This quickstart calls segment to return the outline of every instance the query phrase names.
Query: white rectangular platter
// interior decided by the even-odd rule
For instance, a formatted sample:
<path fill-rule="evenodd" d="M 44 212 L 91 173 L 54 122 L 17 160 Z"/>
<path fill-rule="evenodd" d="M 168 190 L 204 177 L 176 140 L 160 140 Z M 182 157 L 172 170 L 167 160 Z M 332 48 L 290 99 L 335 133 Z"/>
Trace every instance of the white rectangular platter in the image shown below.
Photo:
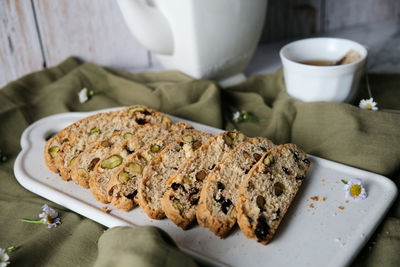
<path fill-rule="evenodd" d="M 149 219 L 146 214 L 137 208 L 129 212 L 124 212 L 109 206 L 112 211 L 108 214 L 101 210 L 105 205 L 96 201 L 89 191 L 72 182 L 63 182 L 59 176 L 48 170 L 43 160 L 43 150 L 47 137 L 80 119 L 95 113 L 63 113 L 44 118 L 30 125 L 24 132 L 21 138 L 22 149 L 15 162 L 14 171 L 16 178 L 22 186 L 31 191 L 99 223 L 108 227 L 120 226 L 151 225 L 162 228 L 173 238 L 180 248 L 198 259 L 212 265 L 247 266 L 263 265 L 268 266 L 347 266 L 367 241 L 392 204 L 397 195 L 397 189 L 394 183 L 386 177 L 316 157 L 310 155 L 311 167 L 302 186 L 270 244 L 265 246 L 246 238 L 237 227 L 226 239 L 222 240 L 198 225 L 187 231 L 182 230 L 166 219 L 158 221 Z M 363 179 L 368 195 L 367 200 L 345 202 L 343 185 L 340 180 L 349 180 L 356 177 Z M 222 130 L 170 116 L 175 121 L 185 121 L 191 123 L 196 129 L 217 134 Z M 322 202 L 310 200 L 313 195 L 326 199 Z"/>

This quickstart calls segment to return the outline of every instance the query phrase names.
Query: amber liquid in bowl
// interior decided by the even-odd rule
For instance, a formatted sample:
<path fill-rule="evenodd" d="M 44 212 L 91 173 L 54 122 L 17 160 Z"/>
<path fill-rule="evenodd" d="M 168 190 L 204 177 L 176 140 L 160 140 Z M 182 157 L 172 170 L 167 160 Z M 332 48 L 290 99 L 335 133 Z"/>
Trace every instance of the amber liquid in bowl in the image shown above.
<path fill-rule="evenodd" d="M 335 62 L 334 61 L 326 60 L 308 60 L 304 61 L 300 61 L 299 63 L 307 65 L 320 66 L 330 66 L 335 65 Z"/>

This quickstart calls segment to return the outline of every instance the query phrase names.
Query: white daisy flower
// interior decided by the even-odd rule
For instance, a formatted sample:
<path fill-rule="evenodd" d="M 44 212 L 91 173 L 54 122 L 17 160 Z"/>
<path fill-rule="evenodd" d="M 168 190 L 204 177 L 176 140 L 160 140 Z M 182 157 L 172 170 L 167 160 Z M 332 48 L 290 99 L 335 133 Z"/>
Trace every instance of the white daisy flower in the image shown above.
<path fill-rule="evenodd" d="M 58 217 L 58 213 L 47 205 L 46 203 L 42 208 L 43 210 L 43 212 L 39 214 L 39 217 L 42 218 L 41 220 L 48 225 L 48 228 L 52 228 L 62 223 Z"/>
<path fill-rule="evenodd" d="M 363 109 L 371 110 L 375 111 L 378 110 L 377 103 L 376 101 L 375 103 L 372 97 L 369 99 L 362 99 L 359 104 L 359 107 Z"/>
<path fill-rule="evenodd" d="M 87 88 L 83 88 L 83 89 L 79 91 L 78 95 L 79 101 L 80 103 L 84 103 L 88 101 L 89 99 L 88 94 L 88 90 Z"/>
<path fill-rule="evenodd" d="M 10 262 L 9 263 L 9 258 L 8 254 L 7 254 L 5 249 L 1 248 L 0 249 L 0 267 L 6 267 Z"/>
<path fill-rule="evenodd" d="M 21 221 L 23 222 L 39 224 L 47 224 L 48 228 L 51 228 L 56 227 L 56 226 L 61 224 L 61 221 L 59 217 L 58 219 L 58 213 L 47 205 L 46 203 L 42 208 L 43 210 L 43 212 L 39 214 L 40 220 L 32 220 L 22 219 Z"/>
<path fill-rule="evenodd" d="M 233 113 L 233 119 L 232 117 L 233 121 L 236 121 L 238 118 L 239 120 L 239 118 L 241 115 L 242 114 L 238 111 L 237 111 Z"/>
<path fill-rule="evenodd" d="M 354 178 L 347 182 L 344 187 L 345 191 L 345 195 L 346 199 L 361 200 L 363 200 L 367 198 L 367 194 L 365 188 L 363 187 L 362 180 L 358 178 Z"/>

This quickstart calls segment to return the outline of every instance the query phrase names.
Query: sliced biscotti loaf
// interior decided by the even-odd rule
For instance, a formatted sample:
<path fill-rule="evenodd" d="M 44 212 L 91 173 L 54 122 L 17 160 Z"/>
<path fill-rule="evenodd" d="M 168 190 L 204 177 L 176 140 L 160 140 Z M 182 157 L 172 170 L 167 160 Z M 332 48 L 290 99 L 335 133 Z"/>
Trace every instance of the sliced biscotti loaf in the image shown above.
<path fill-rule="evenodd" d="M 306 153 L 301 150 L 294 144 L 284 144 L 276 147 L 267 152 L 255 166 L 250 171 L 243 182 L 240 187 L 237 210 L 238 214 L 238 223 L 242 231 L 246 237 L 254 239 L 265 245 L 270 241 L 277 229 L 282 219 L 290 205 L 303 181 L 311 162 L 306 157 Z"/>
<path fill-rule="evenodd" d="M 209 140 L 193 153 L 180 167 L 167 183 L 168 188 L 163 196 L 162 203 L 162 207 L 167 217 L 178 226 L 186 230 L 196 219 L 196 213 L 200 192 L 204 182 L 209 174 L 218 163 L 230 152 L 238 145 L 247 139 L 245 135 L 234 130 L 219 134 Z"/>
<path fill-rule="evenodd" d="M 137 194 L 139 185 L 146 169 L 151 160 L 161 153 L 167 146 L 173 143 L 183 135 L 185 135 L 186 129 L 181 129 L 169 133 L 149 143 L 135 153 L 129 155 L 123 165 L 117 169 L 109 183 L 107 188 L 107 192 L 110 197 L 111 205 L 123 210 L 128 211 L 136 206 L 138 202 Z"/>
<path fill-rule="evenodd" d="M 57 154 L 55 161 L 61 176 L 63 180 L 68 180 L 71 178 L 70 173 L 70 165 L 71 161 L 93 144 L 103 140 L 109 137 L 117 131 L 122 131 L 123 136 L 133 134 L 130 133 L 135 126 L 140 125 L 152 124 L 164 122 L 167 123 L 171 123 L 171 120 L 165 115 L 154 110 L 142 107 L 134 107 L 126 110 L 121 113 L 116 113 L 118 116 L 113 116 L 108 120 L 98 120 L 96 125 L 90 129 L 86 129 L 76 132 L 70 133 L 69 138 L 69 142 L 65 142 L 61 147 Z"/>
<path fill-rule="evenodd" d="M 189 157 L 203 144 L 213 136 L 212 134 L 194 130 L 185 130 L 182 135 L 176 142 L 169 145 L 157 156 L 149 163 L 144 172 L 140 183 L 138 187 L 138 192 L 137 196 L 139 204 L 142 209 L 150 218 L 157 219 L 161 219 L 166 217 L 161 205 L 162 197 L 167 188 L 167 182 L 178 169 L 183 162 Z"/>
<path fill-rule="evenodd" d="M 109 202 L 109 197 L 107 193 L 107 186 L 113 175 L 121 164 L 122 166 L 128 155 L 132 154 L 139 150 L 143 146 L 168 133 L 179 129 L 192 128 L 188 123 L 181 123 L 174 124 L 170 127 L 165 127 L 166 123 L 152 125 L 139 133 L 134 135 L 125 142 L 114 148 L 107 154 L 102 157 L 96 165 L 89 179 L 89 186 L 92 193 L 98 201 L 105 203 Z"/>
<path fill-rule="evenodd" d="M 253 138 L 239 145 L 223 159 L 213 170 L 204 184 L 200 195 L 200 199 L 196 215 L 198 223 L 203 227 L 207 228 L 218 236 L 225 237 L 236 223 L 236 210 L 239 188 L 245 176 L 250 170 L 261 158 L 264 153 L 275 146 L 272 141 L 266 138 L 259 137 Z"/>

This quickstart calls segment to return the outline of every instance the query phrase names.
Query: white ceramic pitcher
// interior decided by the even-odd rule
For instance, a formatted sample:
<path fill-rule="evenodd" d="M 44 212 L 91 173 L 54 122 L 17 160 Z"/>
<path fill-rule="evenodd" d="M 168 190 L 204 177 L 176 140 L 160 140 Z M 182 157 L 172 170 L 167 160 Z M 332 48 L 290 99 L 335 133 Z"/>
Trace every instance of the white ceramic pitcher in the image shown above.
<path fill-rule="evenodd" d="M 168 69 L 177 69 L 195 78 L 209 78 L 230 83 L 241 80 L 245 76 L 241 73 L 249 61 L 255 50 L 262 30 L 266 11 L 267 0 L 139 0 L 117 0 L 126 22 L 132 32 L 140 43 L 155 54 L 164 66 Z"/>

